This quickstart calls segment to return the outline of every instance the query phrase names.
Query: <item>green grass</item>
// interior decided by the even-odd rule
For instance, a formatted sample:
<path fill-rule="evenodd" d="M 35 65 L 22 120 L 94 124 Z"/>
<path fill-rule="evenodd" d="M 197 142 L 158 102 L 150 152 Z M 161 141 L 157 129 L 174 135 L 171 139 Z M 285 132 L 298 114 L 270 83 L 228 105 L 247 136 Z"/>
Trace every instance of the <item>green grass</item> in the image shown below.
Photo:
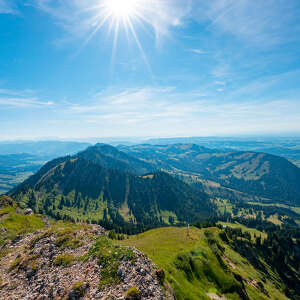
<path fill-rule="evenodd" d="M 194 261 L 200 273 L 201 266 L 205 265 L 207 273 L 211 271 L 216 275 L 219 271 L 217 267 L 218 263 L 211 251 L 208 245 L 204 232 L 195 228 L 191 228 L 188 236 L 186 228 L 177 228 L 172 227 L 168 228 L 162 228 L 149 231 L 120 242 L 123 245 L 134 246 L 145 253 L 160 267 L 164 269 L 166 274 L 166 280 L 171 283 L 178 299 L 209 299 L 206 295 L 207 290 L 215 286 L 205 278 L 207 277 L 197 278 L 192 274 L 188 275 L 190 266 L 189 259 L 192 255 L 196 258 Z"/>
<path fill-rule="evenodd" d="M 17 268 L 20 264 L 22 260 L 22 259 L 21 257 L 17 257 L 10 265 L 8 271 L 10 272 Z"/>
<path fill-rule="evenodd" d="M 262 206 L 273 206 L 285 208 L 289 209 L 300 215 L 300 208 L 299 206 L 295 207 L 297 206 L 290 206 L 285 204 L 275 203 L 270 203 L 254 202 L 248 202 L 248 204 L 250 204 Z"/>
<path fill-rule="evenodd" d="M 140 299 L 140 292 L 138 288 L 137 287 L 133 287 L 129 289 L 126 293 L 125 299 L 128 300 L 136 300 Z"/>
<path fill-rule="evenodd" d="M 229 200 L 219 198 L 215 198 L 213 202 L 217 207 L 218 212 L 221 214 L 228 213 L 232 213 L 232 210 L 233 206 L 230 202 Z"/>
<path fill-rule="evenodd" d="M 217 223 L 219 224 L 233 228 L 242 228 L 240 229 L 244 232 L 248 231 L 251 235 L 252 239 L 254 239 L 254 236 L 261 236 L 263 240 L 264 239 L 267 237 L 267 234 L 256 229 L 250 228 L 247 227 L 241 224 L 237 223 L 219 222 Z"/>
<path fill-rule="evenodd" d="M 113 244 L 111 240 L 104 236 L 100 236 L 97 240 L 95 244 L 93 245 L 89 251 L 89 257 L 98 258 L 98 264 L 102 266 L 100 273 L 99 290 L 103 289 L 107 285 L 111 285 L 119 283 L 120 281 L 118 274 L 118 268 L 122 260 L 134 261 L 135 257 L 134 252 L 130 249 L 125 247 L 121 247 Z"/>
<path fill-rule="evenodd" d="M 220 229 L 216 228 L 203 229 L 191 228 L 188 235 L 186 228 L 178 228 L 170 227 L 156 229 L 131 237 L 127 240 L 115 242 L 121 245 L 133 246 L 145 253 L 151 259 L 156 263 L 158 267 L 164 269 L 166 276 L 166 281 L 170 283 L 175 293 L 178 300 L 188 300 L 209 299 L 206 293 L 213 293 L 220 296 L 224 295 L 229 299 L 241 299 L 237 292 L 241 287 L 240 283 L 232 276 L 232 272 L 242 275 L 247 280 L 255 279 L 261 281 L 263 276 L 244 258 L 234 251 L 228 246 L 223 244 L 219 236 Z M 286 299 L 282 293 L 276 289 L 268 279 L 264 285 L 267 291 L 274 296 L 272 299 Z M 269 299 L 255 288 L 248 284 L 245 284 L 247 292 L 251 295 L 251 299 Z M 230 267 L 224 263 L 223 259 L 219 259 L 224 255 L 229 260 L 234 268 Z"/>
<path fill-rule="evenodd" d="M 2 227 L 5 233 L 1 234 L 0 241 L 0 245 L 4 243 L 6 239 L 7 240 L 12 240 L 21 235 L 37 231 L 37 230 L 42 229 L 45 225 L 43 221 L 40 216 L 36 215 L 26 215 L 20 214 L 16 212 L 16 208 L 11 207 L 7 207 L 0 210 L 0 231 Z"/>
<path fill-rule="evenodd" d="M 76 261 L 76 257 L 75 259 L 74 255 L 69 254 L 65 253 L 67 254 L 62 254 L 57 256 L 54 261 L 54 265 L 59 266 L 69 267 L 73 265 Z"/>
<path fill-rule="evenodd" d="M 76 297 L 77 296 L 80 298 L 84 296 L 85 292 L 84 283 L 82 282 L 79 282 L 75 283 L 72 287 L 72 291 L 73 289 L 76 293 Z"/>

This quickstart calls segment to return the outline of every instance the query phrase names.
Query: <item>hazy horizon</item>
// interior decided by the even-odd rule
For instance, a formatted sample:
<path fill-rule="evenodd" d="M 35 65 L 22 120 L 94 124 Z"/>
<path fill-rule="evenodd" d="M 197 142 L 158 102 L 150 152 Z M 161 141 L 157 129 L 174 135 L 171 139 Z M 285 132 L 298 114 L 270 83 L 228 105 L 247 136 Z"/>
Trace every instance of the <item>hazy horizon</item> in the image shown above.
<path fill-rule="evenodd" d="M 252 135 L 238 135 L 224 136 L 220 135 L 210 136 L 147 136 L 141 136 L 107 137 L 78 137 L 74 138 L 70 137 L 63 138 L 55 137 L 48 137 L 16 139 L 9 139 L 5 140 L 0 139 L 0 143 L 20 143 L 43 142 L 69 142 L 88 143 L 92 144 L 99 143 L 114 143 L 118 142 L 137 143 L 141 143 L 149 141 L 162 140 L 170 140 L 191 139 L 210 140 L 221 141 L 232 140 L 243 141 L 260 140 L 264 141 L 285 140 L 296 140 L 300 139 L 300 134 L 298 135 L 293 134 L 287 135 L 276 135 L 278 134 L 270 135 Z"/>

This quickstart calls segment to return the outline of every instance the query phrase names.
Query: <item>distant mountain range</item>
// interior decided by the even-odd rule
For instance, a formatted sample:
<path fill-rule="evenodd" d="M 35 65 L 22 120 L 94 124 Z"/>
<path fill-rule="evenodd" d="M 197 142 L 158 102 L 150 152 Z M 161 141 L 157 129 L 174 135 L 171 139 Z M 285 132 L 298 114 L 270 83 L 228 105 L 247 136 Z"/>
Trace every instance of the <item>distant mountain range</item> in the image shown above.
<path fill-rule="evenodd" d="M 250 152 L 212 150 L 195 144 L 173 144 L 169 145 L 148 145 L 120 146 L 119 149 L 131 155 L 144 160 L 152 164 L 157 168 L 176 174 L 187 175 L 193 176 L 197 179 L 208 180 L 219 184 L 223 187 L 236 190 L 264 200 L 278 201 L 280 203 L 287 203 L 296 205 L 300 205 L 300 169 L 285 158 L 264 153 Z"/>
<path fill-rule="evenodd" d="M 91 144 L 87 143 L 75 142 L 53 141 L 27 141 L 21 142 L 0 142 L 0 155 L 19 154 L 24 154 L 24 153 L 41 157 L 51 159 L 61 156 L 70 154 L 74 154 L 78 152 L 87 148 Z"/>
<path fill-rule="evenodd" d="M 159 145 L 182 144 L 195 144 L 206 147 L 223 151 L 227 151 L 231 152 L 236 151 L 246 151 L 261 152 L 270 154 L 277 155 L 287 158 L 295 164 L 300 167 L 300 137 L 183 137 L 181 138 L 165 138 L 151 139 L 144 141 L 144 144 Z"/>

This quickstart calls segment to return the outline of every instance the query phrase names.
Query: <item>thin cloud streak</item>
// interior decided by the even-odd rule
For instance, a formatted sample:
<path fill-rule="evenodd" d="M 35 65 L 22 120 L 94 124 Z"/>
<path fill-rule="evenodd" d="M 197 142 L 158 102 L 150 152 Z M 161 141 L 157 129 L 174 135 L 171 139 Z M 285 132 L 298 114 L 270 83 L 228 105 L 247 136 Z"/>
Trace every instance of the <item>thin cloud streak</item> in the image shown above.
<path fill-rule="evenodd" d="M 16 91 L 5 89 L 0 89 L 0 106 L 4 106 L 4 110 L 6 108 L 40 108 L 52 106 L 54 105 L 54 102 L 50 101 L 42 101 L 32 95 L 34 92 L 30 90 L 24 91 Z"/>
<path fill-rule="evenodd" d="M 298 22 L 300 10 L 299 2 L 294 0 L 289 1 L 277 0 L 267 0 L 261 1 L 245 0 L 241 1 L 231 0 L 194 0 L 193 18 L 201 22 L 208 21 L 209 23 L 206 29 L 210 30 L 228 33 L 244 40 L 250 44 L 255 44 L 264 47 L 269 47 L 277 44 L 299 40 L 300 27 Z"/>
<path fill-rule="evenodd" d="M 187 49 L 186 51 L 194 53 L 200 55 L 204 54 L 208 54 L 208 52 L 204 51 L 201 49 Z"/>
<path fill-rule="evenodd" d="M 0 105 L 8 107 L 27 108 L 40 108 L 54 105 L 54 103 L 49 101 L 47 102 L 43 102 L 33 98 L 26 99 L 20 98 L 4 98 L 0 97 Z"/>
<path fill-rule="evenodd" d="M 18 12 L 13 2 L 8 0 L 0 0 L 0 14 L 17 14 Z"/>
<path fill-rule="evenodd" d="M 120 131 L 124 131 L 132 130 L 131 126 L 135 125 L 138 132 L 140 127 L 147 131 L 144 133 L 150 135 L 152 128 L 161 133 L 167 134 L 166 129 L 170 132 L 170 124 L 173 124 L 172 131 L 181 134 L 183 129 L 193 131 L 193 134 L 197 134 L 197 128 L 205 129 L 214 134 L 221 130 L 232 130 L 237 131 L 241 130 L 254 129 L 258 130 L 259 126 L 263 127 L 271 131 L 274 130 L 285 129 L 300 130 L 299 124 L 300 118 L 299 114 L 297 113 L 300 109 L 300 102 L 296 100 L 278 99 L 268 100 L 264 103 L 252 100 L 241 102 L 234 101 L 222 103 L 216 99 L 203 99 L 203 97 L 197 97 L 197 92 L 185 93 L 180 93 L 173 89 L 167 88 L 146 87 L 138 89 L 129 89 L 114 95 L 109 95 L 92 100 L 90 105 L 75 105 L 64 108 L 64 113 L 77 118 L 88 124 L 92 124 L 95 126 L 118 126 Z M 291 121 L 296 122 L 294 126 L 286 125 Z M 241 127 L 241 121 L 244 125 Z"/>

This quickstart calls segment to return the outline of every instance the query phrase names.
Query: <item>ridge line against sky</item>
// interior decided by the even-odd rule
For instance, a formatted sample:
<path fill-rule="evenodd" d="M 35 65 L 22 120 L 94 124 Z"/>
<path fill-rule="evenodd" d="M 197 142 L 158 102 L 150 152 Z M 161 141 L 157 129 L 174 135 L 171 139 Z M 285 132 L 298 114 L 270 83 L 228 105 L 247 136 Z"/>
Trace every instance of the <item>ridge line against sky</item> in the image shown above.
<path fill-rule="evenodd" d="M 118 23 L 114 17 L 106 18 L 101 4 L 108 0 L 93 0 L 89 1 L 77 0 L 56 1 L 52 0 L 0 0 L 0 36 L 1 40 L 0 71 L 0 139 L 35 138 L 49 136 L 64 138 L 100 136 L 197 136 L 259 134 L 283 134 L 300 133 L 300 3 L 296 0 L 235 1 L 231 0 L 148 0 L 147 5 L 143 4 L 145 0 L 138 0 L 141 8 L 128 23 Z"/>

